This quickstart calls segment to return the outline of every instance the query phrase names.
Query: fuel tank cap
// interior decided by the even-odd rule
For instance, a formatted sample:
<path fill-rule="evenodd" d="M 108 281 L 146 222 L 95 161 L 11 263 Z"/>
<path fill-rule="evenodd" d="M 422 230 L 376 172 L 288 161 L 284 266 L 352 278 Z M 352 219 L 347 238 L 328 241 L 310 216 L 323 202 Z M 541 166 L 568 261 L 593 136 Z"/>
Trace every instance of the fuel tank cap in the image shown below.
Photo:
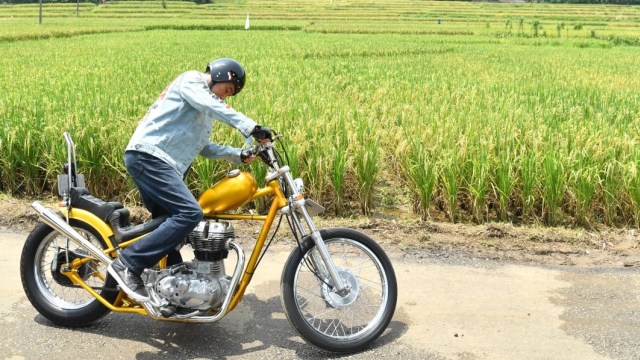
<path fill-rule="evenodd" d="M 228 177 L 226 178 L 232 178 L 238 176 L 240 174 L 240 170 L 238 169 L 233 169 L 228 172 L 226 176 Z"/>

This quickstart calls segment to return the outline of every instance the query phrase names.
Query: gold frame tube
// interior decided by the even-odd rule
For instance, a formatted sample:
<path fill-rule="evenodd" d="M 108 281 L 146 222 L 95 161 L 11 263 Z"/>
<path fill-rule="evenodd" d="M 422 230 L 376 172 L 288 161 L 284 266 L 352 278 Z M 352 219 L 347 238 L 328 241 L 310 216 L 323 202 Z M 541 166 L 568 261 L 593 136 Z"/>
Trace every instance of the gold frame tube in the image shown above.
<path fill-rule="evenodd" d="M 254 246 L 242 276 L 228 308 L 227 313 L 231 311 L 242 299 L 256 269 L 260 255 L 279 209 L 287 205 L 287 200 L 280 187 L 277 180 L 272 180 L 264 187 L 258 189 L 251 199 L 255 200 L 266 196 L 273 195 L 267 215 L 215 213 L 206 216 L 210 219 L 263 221 L 263 225 Z M 75 284 L 80 286 L 110 310 L 116 312 L 135 313 L 147 316 L 147 311 L 134 301 L 129 299 L 124 292 L 120 292 L 114 303 L 110 303 L 83 281 L 76 271 L 78 267 L 94 258 L 88 260 L 74 263 L 71 270 L 61 272 Z M 110 256 L 115 252 L 116 248 L 111 242 L 110 237 L 113 233 L 103 222 L 93 215 L 83 210 L 74 209 L 70 213 L 70 218 L 76 218 L 98 229 L 109 247 L 103 252 Z M 119 244 L 118 248 L 124 249 L 144 237 L 144 235 Z M 166 266 L 166 257 L 159 262 L 160 266 Z M 113 304 L 123 304 L 123 306 L 118 306 Z"/>

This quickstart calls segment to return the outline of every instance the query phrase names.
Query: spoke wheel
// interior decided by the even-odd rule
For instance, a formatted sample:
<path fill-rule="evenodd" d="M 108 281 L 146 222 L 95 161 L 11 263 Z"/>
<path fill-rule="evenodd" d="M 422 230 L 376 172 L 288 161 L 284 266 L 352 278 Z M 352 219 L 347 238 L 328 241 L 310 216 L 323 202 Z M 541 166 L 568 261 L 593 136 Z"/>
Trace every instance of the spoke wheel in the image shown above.
<path fill-rule="evenodd" d="M 290 256 L 283 272 L 282 290 L 284 307 L 288 318 L 292 325 L 305 340 L 328 351 L 345 353 L 358 351 L 367 347 L 384 332 L 394 314 L 397 298 L 397 285 L 392 265 L 383 250 L 372 240 L 363 234 L 349 229 L 328 229 L 320 232 L 337 269 L 338 275 L 349 290 L 345 294 L 336 292 L 322 265 L 313 261 L 319 257 L 312 239 L 306 239 L 301 247 L 295 250 Z"/>
<path fill-rule="evenodd" d="M 70 279 L 61 273 L 67 266 L 67 259 L 71 262 L 75 259 L 81 259 L 87 256 L 86 252 L 45 224 L 40 223 L 30 234 L 24 246 L 20 263 L 20 268 L 23 287 L 28 298 L 32 304 L 43 316 L 57 324 L 65 326 L 82 326 L 92 322 L 106 315 L 110 311 L 100 303 L 84 289 L 72 283 Z M 114 280 L 107 276 L 106 265 L 96 260 L 91 260 L 80 267 L 77 271 L 86 284 L 92 287 L 106 299 L 111 302 L 116 298 L 118 292 L 114 290 L 116 285 Z M 85 223 L 72 221 L 71 225 L 83 236 L 99 248 L 106 248 L 106 245 L 97 232 Z"/>

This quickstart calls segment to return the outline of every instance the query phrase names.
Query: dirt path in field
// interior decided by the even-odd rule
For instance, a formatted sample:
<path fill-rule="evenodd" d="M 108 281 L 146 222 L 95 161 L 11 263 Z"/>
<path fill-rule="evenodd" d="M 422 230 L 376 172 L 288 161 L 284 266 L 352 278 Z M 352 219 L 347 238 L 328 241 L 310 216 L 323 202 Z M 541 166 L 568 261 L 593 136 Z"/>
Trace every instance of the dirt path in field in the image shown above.
<path fill-rule="evenodd" d="M 582 229 L 553 228 L 529 226 L 521 227 L 499 223 L 476 225 L 455 224 L 416 220 L 398 213 L 398 216 L 378 216 L 343 219 L 329 218 L 318 218 L 318 227 L 330 227 L 341 226 L 355 228 L 369 235 L 381 243 L 389 245 L 406 256 L 425 253 L 444 258 L 460 256 L 472 258 L 492 260 L 507 260 L 531 264 L 610 267 L 640 267 L 640 231 L 632 229 L 602 229 L 590 231 Z M 0 200 L 0 226 L 29 231 L 38 219 L 30 206 L 31 200 L 5 198 Z M 253 233 L 257 230 L 259 223 L 246 223 L 236 226 L 237 230 Z M 147 212 L 143 209 L 131 209 L 134 217 L 144 217 Z M 283 228 L 279 234 L 285 238 L 290 236 L 288 230 Z M 55 207 L 54 202 L 45 202 L 46 206 Z"/>

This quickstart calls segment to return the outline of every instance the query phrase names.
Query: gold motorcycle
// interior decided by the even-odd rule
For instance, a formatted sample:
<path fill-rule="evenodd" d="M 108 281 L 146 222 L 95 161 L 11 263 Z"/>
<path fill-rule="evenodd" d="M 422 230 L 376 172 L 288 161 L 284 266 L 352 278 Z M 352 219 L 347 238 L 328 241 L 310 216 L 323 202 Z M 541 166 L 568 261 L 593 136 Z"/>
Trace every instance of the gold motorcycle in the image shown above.
<path fill-rule="evenodd" d="M 26 240 L 21 256 L 20 267 L 23 288 L 32 305 L 46 318 L 58 325 L 76 327 L 96 321 L 111 311 L 147 315 L 158 320 L 200 323 L 217 322 L 238 305 L 275 233 L 266 241 L 276 218 L 285 218 L 297 243 L 285 263 L 281 279 L 281 300 L 288 320 L 304 340 L 320 348 L 333 352 L 347 353 L 361 350 L 371 345 L 386 329 L 394 313 L 397 300 L 397 283 L 391 262 L 379 245 L 369 237 L 350 228 L 316 229 L 312 217 L 324 210 L 322 206 L 304 196 L 303 179 L 293 177 L 288 166 L 284 165 L 286 156 L 282 142 L 276 135 L 285 158 L 273 142 L 260 143 L 250 148 L 252 154 L 259 157 L 267 168 L 264 187 L 259 188 L 253 174 L 235 170 L 203 193 L 198 200 L 205 218 L 183 242 L 182 246 L 191 246 L 195 257 L 190 261 L 178 261 L 165 257 L 155 266 L 141 274 L 151 300 L 143 303 L 136 302 L 119 289 L 117 283 L 105 270 L 120 252 L 159 226 L 166 218 L 156 218 L 141 224 L 130 224 L 129 212 L 121 203 L 103 201 L 91 195 L 84 185 L 84 177 L 77 172 L 75 145 L 70 135 L 64 132 L 68 153 L 64 174 L 58 175 L 58 191 L 62 199 L 56 212 L 35 201 L 32 205 L 40 220 Z M 248 259 L 235 237 L 233 221 L 259 221 L 263 224 Z M 271 199 L 267 214 L 258 214 L 242 210 L 247 202 L 262 198 Z M 225 263 L 234 269 L 227 274 Z"/>

